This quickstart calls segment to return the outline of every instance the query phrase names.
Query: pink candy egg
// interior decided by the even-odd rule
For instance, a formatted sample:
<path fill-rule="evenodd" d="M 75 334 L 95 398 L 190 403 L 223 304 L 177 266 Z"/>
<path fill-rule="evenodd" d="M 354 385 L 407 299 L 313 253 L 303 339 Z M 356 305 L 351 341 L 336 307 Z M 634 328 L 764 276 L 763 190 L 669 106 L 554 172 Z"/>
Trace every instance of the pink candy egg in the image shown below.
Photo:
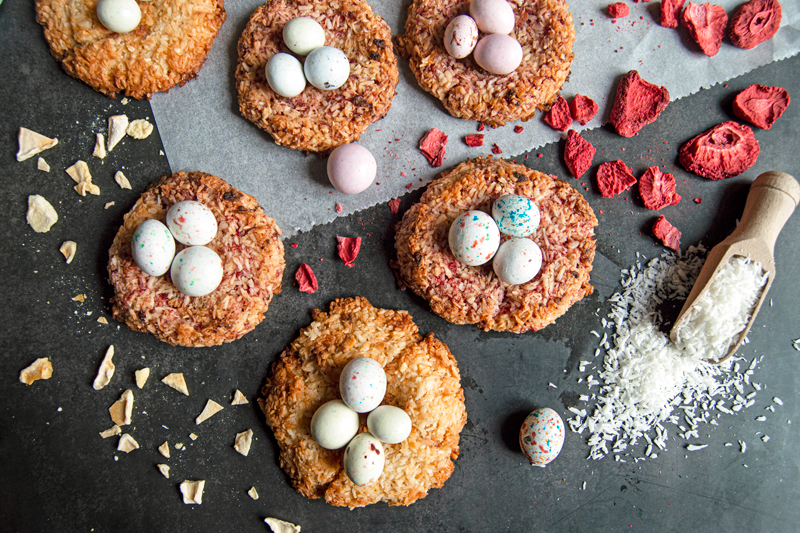
<path fill-rule="evenodd" d="M 479 29 L 486 34 L 508 34 L 512 32 L 515 24 L 515 18 L 513 10 L 510 4 L 504 0 L 471 0 L 469 9 L 470 14 L 476 22 Z"/>
<path fill-rule="evenodd" d="M 528 238 L 512 238 L 501 244 L 494 258 L 493 265 L 494 271 L 500 280 L 511 285 L 517 285 L 526 283 L 535 277 L 541 268 L 543 257 L 541 250 L 537 244 Z"/>
<path fill-rule="evenodd" d="M 493 218 L 484 212 L 475 210 L 465 212 L 454 220 L 449 231 L 449 245 L 454 256 L 463 263 L 469 266 L 476 266 L 484 264 L 491 260 L 497 250 L 500 243 L 500 232 Z"/>
<path fill-rule="evenodd" d="M 374 180 L 377 172 L 377 164 L 375 159 L 368 149 L 358 144 L 344 144 L 333 150 L 328 158 L 327 167 L 327 174 L 332 185 L 339 191 L 346 194 L 356 194 L 366 190 Z"/>
<path fill-rule="evenodd" d="M 532 465 L 542 467 L 551 462 L 557 457 L 563 446 L 565 435 L 563 421 L 558 413 L 549 408 L 541 408 L 535 410 L 527 416 L 520 430 L 519 443 L 523 453 Z"/>
<path fill-rule="evenodd" d="M 467 15 L 459 15 L 451 20 L 444 32 L 444 44 L 445 48 L 450 55 L 458 60 L 467 57 L 473 50 L 477 43 L 479 34 L 477 24 L 472 18 Z"/>
<path fill-rule="evenodd" d="M 213 213 L 203 203 L 196 201 L 182 201 L 173 205 L 167 212 L 166 223 L 170 231 L 178 242 L 191 246 L 206 245 L 217 235 L 217 222 Z"/>
<path fill-rule="evenodd" d="M 522 48 L 520 44 L 514 37 L 503 34 L 490 34 L 482 38 L 477 44 L 474 50 L 474 58 L 478 65 L 491 74 L 500 75 L 506 75 L 516 70 L 522 62 L 523 54 Z"/>

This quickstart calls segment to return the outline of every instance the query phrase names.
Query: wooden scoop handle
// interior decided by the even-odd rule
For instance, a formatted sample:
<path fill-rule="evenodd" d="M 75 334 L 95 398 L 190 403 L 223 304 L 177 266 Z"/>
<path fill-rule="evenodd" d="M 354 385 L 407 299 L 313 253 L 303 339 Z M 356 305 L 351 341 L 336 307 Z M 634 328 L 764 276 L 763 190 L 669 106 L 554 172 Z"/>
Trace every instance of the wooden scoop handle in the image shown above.
<path fill-rule="evenodd" d="M 800 201 L 800 185 L 791 175 L 778 171 L 769 171 L 760 175 L 752 184 L 749 191 L 741 220 L 734 232 L 726 240 L 727 244 L 747 240 L 763 241 L 771 252 L 774 253 L 774 247 L 778 235 Z"/>

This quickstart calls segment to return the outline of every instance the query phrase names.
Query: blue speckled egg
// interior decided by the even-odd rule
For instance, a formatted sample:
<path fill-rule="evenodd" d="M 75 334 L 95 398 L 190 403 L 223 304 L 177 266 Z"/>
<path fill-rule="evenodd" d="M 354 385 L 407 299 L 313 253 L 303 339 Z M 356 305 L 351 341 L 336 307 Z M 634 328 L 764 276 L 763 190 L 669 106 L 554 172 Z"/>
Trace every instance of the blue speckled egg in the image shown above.
<path fill-rule="evenodd" d="M 501 196 L 495 200 L 492 210 L 492 215 L 502 233 L 514 237 L 525 237 L 530 235 L 538 228 L 540 221 L 540 213 L 538 208 L 532 200 L 523 196 L 510 194 Z"/>
<path fill-rule="evenodd" d="M 491 260 L 500 245 L 500 233 L 494 219 L 482 211 L 467 211 L 454 220 L 449 231 L 449 244 L 452 252 L 457 259 L 468 266 L 476 266 L 484 264 Z"/>

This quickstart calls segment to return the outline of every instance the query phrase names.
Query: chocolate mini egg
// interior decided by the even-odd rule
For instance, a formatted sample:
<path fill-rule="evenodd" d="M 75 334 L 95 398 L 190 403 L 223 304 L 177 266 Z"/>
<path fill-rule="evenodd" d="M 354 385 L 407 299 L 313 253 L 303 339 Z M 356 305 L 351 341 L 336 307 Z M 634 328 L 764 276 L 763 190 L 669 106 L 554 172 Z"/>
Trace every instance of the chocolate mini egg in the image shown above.
<path fill-rule="evenodd" d="M 516 70 L 522 62 L 523 54 L 522 48 L 520 44 L 514 37 L 503 34 L 491 34 L 483 37 L 476 45 L 473 56 L 477 64 L 489 73 L 497 75 L 506 75 Z"/>
<path fill-rule="evenodd" d="M 97 4 L 96 10 L 98 18 L 103 25 L 111 31 L 119 33 L 127 33 L 132 31 L 137 28 L 141 20 L 141 10 L 135 0 L 99 0 Z"/>
<path fill-rule="evenodd" d="M 346 474 L 355 485 L 364 486 L 371 484 L 379 478 L 384 468 L 385 456 L 381 442 L 368 432 L 364 432 L 357 435 L 351 440 L 344 451 L 343 462 Z"/>
<path fill-rule="evenodd" d="M 285 24 L 282 35 L 286 46 L 293 52 L 301 56 L 305 56 L 315 49 L 324 46 L 325 42 L 325 32 L 321 25 L 315 20 L 309 17 L 296 17 Z"/>
<path fill-rule="evenodd" d="M 292 98 L 298 95 L 304 90 L 306 83 L 303 66 L 297 58 L 287 53 L 277 53 L 270 58 L 265 67 L 265 75 L 268 83 L 274 92 L 283 97 Z"/>
<path fill-rule="evenodd" d="M 377 173 L 377 164 L 375 158 L 367 148 L 357 144 L 350 143 L 339 146 L 332 151 L 328 158 L 327 165 L 327 174 L 332 185 L 339 191 L 346 194 L 357 194 L 368 188 L 374 180 Z"/>
<path fill-rule="evenodd" d="M 219 285 L 222 279 L 224 270 L 221 259 L 216 252 L 206 246 L 190 246 L 182 250 L 175 255 L 170 271 L 172 281 L 179 291 L 189 296 L 197 297 L 206 295 L 214 291 Z"/>
<path fill-rule="evenodd" d="M 384 370 L 378 362 L 368 357 L 358 357 L 347 363 L 341 373 L 339 383 L 340 392 L 342 399 L 346 405 L 358 413 L 363 413 L 371 411 L 380 405 L 386 392 L 386 375 Z"/>
<path fill-rule="evenodd" d="M 395 406 L 387 405 L 381 405 L 370 412 L 367 418 L 367 426 L 370 433 L 382 442 L 389 444 L 397 444 L 405 440 L 410 434 L 412 427 L 412 423 L 408 414 L 402 409 Z"/>
<path fill-rule="evenodd" d="M 500 241 L 500 235 L 497 225 L 492 217 L 482 211 L 475 210 L 466 212 L 457 217 L 450 226 L 449 235 L 449 245 L 454 256 L 463 263 L 469 266 L 476 266 L 484 264 L 493 258 L 498 248 Z"/>
<path fill-rule="evenodd" d="M 505 0 L 471 0 L 469 8 L 470 15 L 476 22 L 479 29 L 486 34 L 508 34 L 512 32 L 515 24 L 515 17 L 512 6 Z"/>
<path fill-rule="evenodd" d="M 447 26 L 444 33 L 444 44 L 445 48 L 450 55 L 458 60 L 467 57 L 473 50 L 477 43 L 479 34 L 476 22 L 469 15 L 459 15 L 452 19 Z"/>
<path fill-rule="evenodd" d="M 191 200 L 177 202 L 167 211 L 166 223 L 175 240 L 183 244 L 192 246 L 199 245 L 205 245 L 212 241 L 217 232 L 217 222 L 215 216 L 207 206 L 200 202 Z"/>
<path fill-rule="evenodd" d="M 139 268 L 149 275 L 158 276 L 165 274 L 169 269 L 175 255 L 175 240 L 167 227 L 159 221 L 154 219 L 149 219 L 141 223 L 133 233 L 131 244 L 132 257 Z"/>
<path fill-rule="evenodd" d="M 312 417 L 310 427 L 312 437 L 321 447 L 333 450 L 341 448 L 348 444 L 357 433 L 360 425 L 359 415 L 342 401 L 337 399 L 329 401 L 318 408 Z"/>
<path fill-rule="evenodd" d="M 492 215 L 498 226 L 500 232 L 513 237 L 526 237 L 530 235 L 538 228 L 540 221 L 540 213 L 538 208 L 532 200 L 527 197 L 511 194 L 501 196 L 495 200 L 492 209 Z"/>
<path fill-rule="evenodd" d="M 347 57 L 342 50 L 329 46 L 323 46 L 315 49 L 307 55 L 304 64 L 304 73 L 309 83 L 320 90 L 331 90 L 336 89 L 345 84 L 350 74 L 350 65 Z"/>
<path fill-rule="evenodd" d="M 535 277 L 541 268 L 543 257 L 541 250 L 537 244 L 528 238 L 512 238 L 501 244 L 494 258 L 493 265 L 494 271 L 500 280 L 511 285 L 517 285 L 526 283 Z"/>
<path fill-rule="evenodd" d="M 540 408 L 535 410 L 527 416 L 520 430 L 519 443 L 524 454 L 532 465 L 543 467 L 554 460 L 560 452 L 564 442 L 565 434 L 563 421 L 557 412 L 549 408 Z"/>

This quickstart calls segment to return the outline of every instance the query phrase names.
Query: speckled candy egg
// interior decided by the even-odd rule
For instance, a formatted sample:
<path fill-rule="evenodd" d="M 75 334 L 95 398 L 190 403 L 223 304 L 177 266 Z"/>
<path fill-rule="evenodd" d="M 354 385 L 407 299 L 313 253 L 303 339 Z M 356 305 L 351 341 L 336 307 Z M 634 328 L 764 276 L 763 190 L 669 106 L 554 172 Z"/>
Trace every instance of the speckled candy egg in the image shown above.
<path fill-rule="evenodd" d="M 170 272 L 173 284 L 184 294 L 195 297 L 204 296 L 214 291 L 219 285 L 223 276 L 223 266 L 220 257 L 212 250 L 204 246 L 192 246 L 184 249 L 175 255 Z"/>
<path fill-rule="evenodd" d="M 179 202 L 170 207 L 167 213 L 166 220 L 167 226 L 174 237 L 180 243 L 192 246 L 205 245 L 212 241 L 216 235 L 218 226 L 215 216 L 207 206 L 200 202 L 188 200 Z"/>
<path fill-rule="evenodd" d="M 304 73 L 309 83 L 320 90 L 331 90 L 336 89 L 344 85 L 350 74 L 350 65 L 347 57 L 342 50 L 329 46 L 322 46 L 309 53 L 304 62 Z"/>
<path fill-rule="evenodd" d="M 540 221 L 540 213 L 538 208 L 532 200 L 527 197 L 511 194 L 501 196 L 495 200 L 492 209 L 492 215 L 499 228 L 500 232 L 513 237 L 526 237 L 530 235 L 538 228 Z"/>
<path fill-rule="evenodd" d="M 360 145 L 351 143 L 338 146 L 332 151 L 328 158 L 327 165 L 327 174 L 332 185 L 339 191 L 346 194 L 357 194 L 367 189 L 374 180 L 377 173 L 377 164 L 375 158 L 368 149 Z"/>
<path fill-rule="evenodd" d="M 135 0 L 99 0 L 96 10 L 98 18 L 103 25 L 111 31 L 119 33 L 127 33 L 132 31 L 137 28 L 141 20 L 141 10 Z"/>
<path fill-rule="evenodd" d="M 473 56 L 477 64 L 489 73 L 497 75 L 506 75 L 516 70 L 522 62 L 523 54 L 522 48 L 520 44 L 514 37 L 503 34 L 491 34 L 483 37 L 476 45 Z"/>
<path fill-rule="evenodd" d="M 467 211 L 454 220 L 449 231 L 449 244 L 452 252 L 457 259 L 468 266 L 476 266 L 484 264 L 493 258 L 498 248 L 500 241 L 500 235 L 497 225 L 492 217 L 481 211 Z"/>
<path fill-rule="evenodd" d="M 535 410 L 527 416 L 520 430 L 519 443 L 524 454 L 532 465 L 543 467 L 554 460 L 561 451 L 565 437 L 564 424 L 559 414 L 550 408 L 541 408 Z"/>
<path fill-rule="evenodd" d="M 384 468 L 385 456 L 381 442 L 366 431 L 355 436 L 346 447 L 343 457 L 343 464 L 347 475 L 355 485 L 364 486 L 371 484 L 379 478 Z"/>
<path fill-rule="evenodd" d="M 534 278 L 541 268 L 543 256 L 540 248 L 536 243 L 526 238 L 512 238 L 501 244 L 494 258 L 493 265 L 494 273 L 504 282 L 511 285 L 517 285 L 525 283 Z"/>
<path fill-rule="evenodd" d="M 479 29 L 486 34 L 508 34 L 512 32 L 515 24 L 515 17 L 512 6 L 505 0 L 471 0 L 469 8 L 470 15 L 476 22 Z"/>
<path fill-rule="evenodd" d="M 283 97 L 292 98 L 298 95 L 305 89 L 306 83 L 303 67 L 299 60 L 290 54 L 284 53 L 277 53 L 270 58 L 265 67 L 265 75 L 268 83 L 274 92 Z"/>
<path fill-rule="evenodd" d="M 477 43 L 479 34 L 476 22 L 469 15 L 459 15 L 451 20 L 447 26 L 444 33 L 444 44 L 445 48 L 450 55 L 458 60 L 467 57 L 473 50 Z"/>
<path fill-rule="evenodd" d="M 410 434 L 412 427 L 411 419 L 405 411 L 395 406 L 387 405 L 381 405 L 370 412 L 367 418 L 367 426 L 370 433 L 382 442 L 389 444 L 397 444 L 405 440 Z"/>
<path fill-rule="evenodd" d="M 356 412 L 361 413 L 372 411 L 382 402 L 386 391 L 386 375 L 381 365 L 376 361 L 368 357 L 358 357 L 347 363 L 341 373 L 339 382 L 340 394 L 345 404 Z"/>
<path fill-rule="evenodd" d="M 321 25 L 315 20 L 309 17 L 296 17 L 291 20 L 284 26 L 283 33 L 283 38 L 286 45 L 292 52 L 300 55 L 305 56 L 315 49 L 324 46 L 325 42 L 325 32 Z"/>
<path fill-rule="evenodd" d="M 351 409 L 341 400 L 330 400 L 318 408 L 312 417 L 310 426 L 312 437 L 323 448 L 334 450 L 344 447 L 357 434 L 360 424 L 359 415 Z"/>
<path fill-rule="evenodd" d="M 175 241 L 168 228 L 158 220 L 150 219 L 141 223 L 133 233 L 131 244 L 131 250 L 134 261 L 147 275 L 159 276 L 165 274 L 169 269 L 175 255 Z"/>

